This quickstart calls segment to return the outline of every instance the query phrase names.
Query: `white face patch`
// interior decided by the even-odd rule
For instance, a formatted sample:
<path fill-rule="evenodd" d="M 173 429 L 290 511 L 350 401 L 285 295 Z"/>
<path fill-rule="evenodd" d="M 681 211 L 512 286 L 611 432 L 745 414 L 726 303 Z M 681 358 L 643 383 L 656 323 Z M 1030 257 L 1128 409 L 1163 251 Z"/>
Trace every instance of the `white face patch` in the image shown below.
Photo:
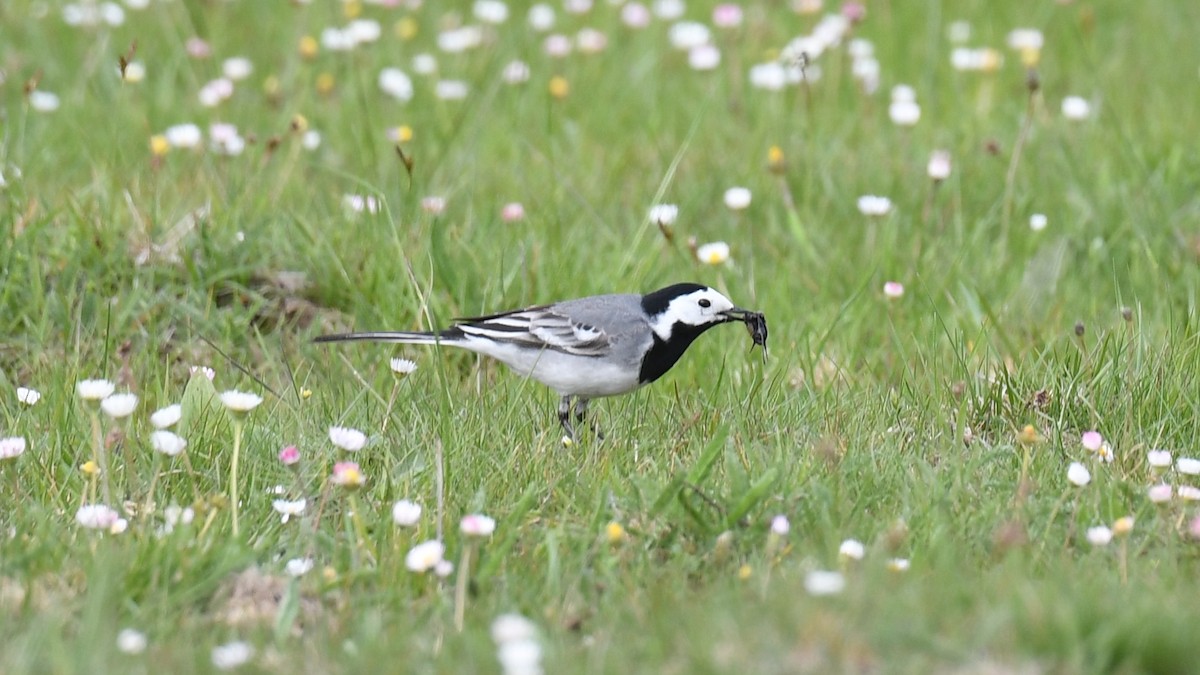
<path fill-rule="evenodd" d="M 734 304 L 722 294 L 710 288 L 705 288 L 676 298 L 670 301 L 665 311 L 652 318 L 651 327 L 661 340 L 665 341 L 670 339 L 673 328 L 677 323 L 693 326 L 699 326 L 726 321 L 723 313 L 734 308 Z"/>

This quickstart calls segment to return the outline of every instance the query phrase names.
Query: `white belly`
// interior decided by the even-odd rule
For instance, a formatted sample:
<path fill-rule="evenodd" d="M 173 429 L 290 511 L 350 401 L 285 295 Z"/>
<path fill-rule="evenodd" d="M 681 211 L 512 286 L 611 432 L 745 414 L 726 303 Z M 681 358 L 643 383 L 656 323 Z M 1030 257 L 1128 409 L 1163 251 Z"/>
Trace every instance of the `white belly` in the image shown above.
<path fill-rule="evenodd" d="M 490 343 L 485 346 L 481 344 L 461 345 L 467 348 L 499 360 L 520 374 L 541 382 L 562 396 L 575 395 L 589 398 L 609 396 L 627 393 L 639 387 L 638 368 L 621 368 L 608 361 L 598 358 L 573 355 L 551 350 L 535 352 L 509 345 Z"/>

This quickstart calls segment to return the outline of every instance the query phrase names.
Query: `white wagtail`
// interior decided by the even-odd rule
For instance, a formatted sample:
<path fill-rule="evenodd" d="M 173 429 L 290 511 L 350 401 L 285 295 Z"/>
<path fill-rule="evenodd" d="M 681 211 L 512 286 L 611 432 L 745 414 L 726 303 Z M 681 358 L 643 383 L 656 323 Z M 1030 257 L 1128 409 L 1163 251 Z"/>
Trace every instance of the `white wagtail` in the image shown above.
<path fill-rule="evenodd" d="M 735 321 L 746 322 L 755 343 L 765 348 L 766 324 L 762 314 L 736 307 L 730 300 L 714 289 L 696 283 L 679 283 L 644 295 L 620 294 L 593 296 L 484 316 L 455 319 L 451 328 L 430 332 L 369 332 L 319 336 L 316 342 L 371 341 L 452 346 L 489 356 L 555 390 L 561 397 L 557 415 L 565 431 L 574 439 L 575 430 L 571 423 L 572 411 L 577 423 L 583 423 L 590 399 L 627 393 L 658 379 L 668 371 L 697 337 L 715 325 Z"/>

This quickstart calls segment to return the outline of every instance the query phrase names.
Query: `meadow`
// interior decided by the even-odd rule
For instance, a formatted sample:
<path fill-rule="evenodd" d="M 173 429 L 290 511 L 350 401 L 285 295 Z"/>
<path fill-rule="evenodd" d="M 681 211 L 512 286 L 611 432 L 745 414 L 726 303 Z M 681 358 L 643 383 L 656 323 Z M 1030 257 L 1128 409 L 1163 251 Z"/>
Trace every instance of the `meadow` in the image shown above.
<path fill-rule="evenodd" d="M 9 1 L 0 4 L 0 673 L 301 672 L 1196 673 L 1200 553 L 1200 203 L 1198 3 L 1163 0 L 832 2 L 828 0 L 479 2 Z M 604 292 L 645 292 L 679 281 L 703 282 L 766 316 L 772 330 L 766 362 L 738 325 L 706 333 L 663 380 L 627 396 L 595 401 L 590 414 L 607 435 L 563 442 L 552 391 L 466 352 L 373 344 L 313 345 L 314 336 L 354 329 L 423 330 L 466 316 Z"/>

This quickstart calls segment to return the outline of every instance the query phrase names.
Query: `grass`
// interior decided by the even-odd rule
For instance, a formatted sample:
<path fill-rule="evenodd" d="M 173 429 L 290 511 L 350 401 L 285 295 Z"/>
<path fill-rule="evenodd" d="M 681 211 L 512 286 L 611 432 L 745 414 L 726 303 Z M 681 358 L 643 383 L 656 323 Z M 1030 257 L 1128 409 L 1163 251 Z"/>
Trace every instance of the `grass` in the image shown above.
<path fill-rule="evenodd" d="M 818 57 L 821 80 L 775 93 L 751 88 L 747 72 L 817 22 L 774 3 L 745 2 L 746 24 L 712 34 L 723 58 L 717 71 L 696 73 L 667 41 L 667 22 L 632 31 L 607 2 L 578 17 L 559 10 L 557 32 L 593 27 L 609 36 L 604 53 L 548 58 L 520 8 L 477 49 L 450 55 L 436 49 L 438 28 L 471 16 L 430 3 L 418 10 L 320 4 L 156 2 L 116 27 L 68 27 L 55 6 L 16 0 L 0 10 L 0 345 L 0 437 L 24 436 L 29 450 L 0 464 L 0 670 L 7 672 L 208 672 L 213 646 L 243 639 L 257 648 L 249 672 L 498 671 L 489 625 L 498 614 L 517 611 L 537 623 L 547 672 L 1193 672 L 1196 506 L 1149 502 L 1148 449 L 1200 454 L 1198 158 L 1189 148 L 1197 50 L 1187 36 L 1200 14 L 1185 2 L 871 4 L 855 35 L 871 39 L 881 66 L 881 92 L 863 95 L 842 46 Z M 740 329 L 715 329 L 655 386 L 592 407 L 609 440 L 562 448 L 551 393 L 471 355 L 357 345 L 317 347 L 311 337 L 345 327 L 419 329 L 459 316 L 613 290 L 644 291 L 682 279 L 709 283 L 771 320 L 771 359 L 764 366 Z M 77 380 L 104 376 L 142 398 L 132 419 L 103 422 L 112 483 L 129 530 L 117 535 L 85 530 L 73 518 L 91 488 L 82 467 L 95 449 L 89 407 L 74 394 Z M 497 518 L 496 533 L 476 546 L 461 632 L 455 628 L 456 581 L 408 572 L 403 557 L 412 544 L 441 535 L 455 563 L 466 546 L 457 519 L 478 511 Z M 233 426 L 190 365 L 212 365 L 217 389 L 255 390 L 267 400 L 245 418 L 240 470 L 240 533 L 234 537 L 228 499 Z M 237 158 L 179 149 L 154 157 L 149 140 L 175 123 L 229 121 L 256 140 Z M 442 77 L 470 83 L 465 101 L 438 101 L 431 77 L 414 75 L 415 99 L 400 105 L 378 91 L 377 73 L 433 52 Z M 303 60 L 296 45 L 357 11 L 383 24 L 380 43 Z M 330 485 L 332 424 L 364 429 L 372 441 L 357 455 L 366 485 L 353 495 Z M 953 71 L 945 28 L 956 19 L 972 23 L 972 45 L 1002 49 L 1005 64 L 991 74 Z M 186 460 L 155 455 L 148 443 L 150 411 L 183 400 Z M 201 108 L 195 93 L 235 54 L 250 57 L 255 70 L 218 109 Z M 1023 25 L 1045 32 L 1035 95 L 1004 35 Z M 900 129 L 887 120 L 888 89 L 910 83 L 923 110 L 918 126 Z M 733 262 L 715 268 L 694 262 L 686 242 L 729 241 Z M 1088 544 L 1085 530 L 1130 515 L 1134 530 L 1105 547 Z M 275 486 L 310 501 L 303 516 L 283 524 L 271 507 Z M 834 597 L 808 594 L 806 574 L 841 569 L 847 587 Z M 954 173 L 934 190 L 924 168 L 935 147 L 951 151 Z M 394 527 L 389 507 L 403 497 L 426 507 L 416 529 Z M 654 202 L 680 205 L 671 241 L 645 216 Z M 31 81 L 62 99 L 55 113 L 33 111 L 21 87 Z M 146 80 L 122 83 L 115 62 L 135 42 Z M 860 194 L 889 195 L 894 212 L 871 221 L 854 206 Z M 1074 123 L 1058 113 L 1065 95 L 1089 98 L 1094 117 Z M 1094 428 L 1112 445 L 1116 461 L 1101 464 L 1079 441 Z M 146 654 L 121 654 L 115 636 L 128 626 L 148 635 Z M 737 184 L 754 192 L 746 212 L 725 210 L 720 194 Z M 514 58 L 529 62 L 530 81 L 510 86 L 498 74 Z M 169 505 L 194 508 L 195 521 L 161 532 Z M 385 132 L 408 125 L 410 174 Z M 418 371 L 397 381 L 386 362 L 394 354 L 418 360 Z M 379 213 L 350 213 L 344 194 L 375 196 Z M 867 545 L 863 561 L 840 560 L 839 543 L 853 537 Z M 189 58 L 183 44 L 196 34 L 210 42 L 212 59 Z M 293 557 L 312 557 L 317 568 L 295 580 L 282 571 Z M 1065 478 L 1072 460 L 1090 467 L 1091 484 L 1076 488 Z M 298 472 L 276 461 L 283 445 L 301 448 Z M 525 220 L 501 222 L 502 204 L 522 202 Z M 17 385 L 42 392 L 37 406 L 17 402 Z M 709 22 L 710 3 L 692 2 L 686 17 Z M 322 134 L 316 151 L 301 146 L 305 126 Z M 570 84 L 561 101 L 547 90 L 554 75 Z M 780 513 L 792 524 L 785 538 L 768 532 Z M 781 174 L 766 167 L 772 145 L 784 156 Z M 903 298 L 883 297 L 886 280 L 903 282 Z M 440 216 L 421 207 L 433 195 L 447 199 Z M 912 561 L 907 573 L 887 569 L 893 556 Z M 1032 213 L 1047 214 L 1044 232 L 1027 227 Z M 1193 479 L 1172 469 L 1162 480 L 1181 486 Z M 1019 442 L 1027 424 L 1040 441 Z"/>

